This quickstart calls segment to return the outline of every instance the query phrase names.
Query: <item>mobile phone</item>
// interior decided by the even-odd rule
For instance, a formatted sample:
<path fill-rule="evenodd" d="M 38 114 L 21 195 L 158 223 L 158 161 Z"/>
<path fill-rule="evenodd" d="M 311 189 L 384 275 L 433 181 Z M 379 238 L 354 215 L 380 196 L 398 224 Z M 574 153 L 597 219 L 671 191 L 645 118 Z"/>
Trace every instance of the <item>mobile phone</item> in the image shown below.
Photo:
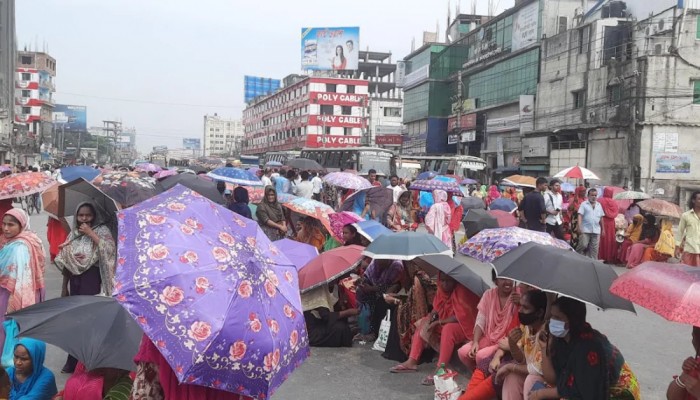
<path fill-rule="evenodd" d="M 544 383 L 540 381 L 538 381 L 533 385 L 531 390 L 530 393 L 531 393 L 538 390 L 546 389 L 547 387 L 548 386 Z"/>

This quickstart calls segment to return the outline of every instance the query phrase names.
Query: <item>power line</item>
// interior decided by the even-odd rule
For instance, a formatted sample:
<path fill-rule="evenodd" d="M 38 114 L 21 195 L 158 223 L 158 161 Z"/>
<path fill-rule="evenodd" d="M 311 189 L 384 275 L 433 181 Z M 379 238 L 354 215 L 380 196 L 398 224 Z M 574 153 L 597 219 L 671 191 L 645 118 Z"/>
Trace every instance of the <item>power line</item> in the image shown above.
<path fill-rule="evenodd" d="M 61 94 L 65 95 L 97 99 L 113 101 L 147 104 L 171 106 L 186 107 L 209 108 L 224 108 L 242 110 L 243 106 L 217 105 L 206 105 L 198 104 L 180 103 L 166 102 L 146 100 L 119 98 L 100 96 L 89 95 L 66 92 L 57 92 L 57 94 Z"/>

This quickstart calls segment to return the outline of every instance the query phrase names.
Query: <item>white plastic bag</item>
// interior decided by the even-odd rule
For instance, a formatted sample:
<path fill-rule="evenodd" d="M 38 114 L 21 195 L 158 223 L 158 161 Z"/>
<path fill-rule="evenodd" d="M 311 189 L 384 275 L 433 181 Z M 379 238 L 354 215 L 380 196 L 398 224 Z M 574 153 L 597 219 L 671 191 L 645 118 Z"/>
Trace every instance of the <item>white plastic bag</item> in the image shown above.
<path fill-rule="evenodd" d="M 374 350 L 384 352 L 387 344 L 391 325 L 391 314 L 390 310 L 387 310 L 386 316 L 381 322 L 380 328 L 378 334 L 378 336 L 372 348 Z"/>
<path fill-rule="evenodd" d="M 458 400 L 462 392 L 459 386 L 455 380 L 456 373 L 452 371 L 447 371 L 449 372 L 439 376 L 437 375 L 434 376 L 434 381 L 435 389 L 434 400 Z"/>

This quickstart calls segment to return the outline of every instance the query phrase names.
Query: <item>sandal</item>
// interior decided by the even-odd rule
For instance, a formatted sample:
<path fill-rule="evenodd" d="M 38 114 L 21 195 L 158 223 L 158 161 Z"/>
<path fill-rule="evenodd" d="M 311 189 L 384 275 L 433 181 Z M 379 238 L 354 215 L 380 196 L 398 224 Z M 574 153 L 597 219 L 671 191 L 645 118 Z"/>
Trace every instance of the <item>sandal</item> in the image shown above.
<path fill-rule="evenodd" d="M 428 375 L 421 381 L 421 385 L 426 386 L 434 386 L 434 376 L 432 375 Z"/>
<path fill-rule="evenodd" d="M 403 365 L 404 364 L 399 364 L 389 369 L 391 370 L 388 370 L 392 373 L 410 373 L 417 372 L 417 368 L 409 368 Z"/>

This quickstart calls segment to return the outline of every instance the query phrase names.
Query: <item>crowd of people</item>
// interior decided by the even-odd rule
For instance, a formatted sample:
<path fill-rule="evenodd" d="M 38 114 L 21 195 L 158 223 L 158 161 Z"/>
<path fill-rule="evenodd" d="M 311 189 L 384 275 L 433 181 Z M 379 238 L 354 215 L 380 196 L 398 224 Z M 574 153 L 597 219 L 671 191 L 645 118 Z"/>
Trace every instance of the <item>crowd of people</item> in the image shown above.
<path fill-rule="evenodd" d="M 618 348 L 587 322 L 585 303 L 566 297 L 558 297 L 492 274 L 493 287 L 480 296 L 445 274 L 430 276 L 417 260 L 407 261 L 363 258 L 351 272 L 300 295 L 311 347 L 347 347 L 376 340 L 388 310 L 392 321 L 383 356 L 397 362 L 390 373 L 416 373 L 422 363 L 430 364 L 420 383 L 432 386 L 436 372 L 448 366 L 472 374 L 461 399 L 640 399 L 639 383 Z M 577 187 L 573 194 L 562 193 L 560 181 L 537 178 L 535 189 L 474 185 L 470 196 L 483 199 L 485 208 L 501 196 L 514 202 L 518 208 L 512 211 L 523 228 L 548 233 L 571 244 L 580 253 L 612 263 L 624 263 L 631 268 L 646 260 L 661 260 L 677 256 L 690 265 L 700 266 L 700 192 L 693 193 L 688 210 L 681 219 L 681 246 L 676 246 L 670 221 L 642 213 L 634 203 L 621 211 L 607 187 L 599 198 L 596 188 Z M 11 361 L 0 373 L 0 399 L 232 399 L 240 396 L 209 388 L 179 383 L 170 365 L 145 335 L 135 360 L 136 372 L 113 369 L 88 370 L 79 361 L 69 355 L 61 372 L 72 375 L 59 393 L 53 373 L 44 366 L 45 343 L 9 334 L 17 330 L 9 319 L 1 333 Z M 265 191 L 259 204 L 252 205 L 246 187 L 219 190 L 230 210 L 246 218 L 255 219 L 271 241 L 288 238 L 313 246 L 320 253 L 341 246 L 368 246 L 372 239 L 360 233 L 355 223 L 344 224 L 341 237 L 328 231 L 318 219 L 306 216 L 294 221 L 278 197 L 283 193 L 324 202 L 336 209 L 357 192 L 324 184 L 320 172 L 268 169 L 257 172 Z M 49 233 L 51 260 L 63 275 L 61 296 L 112 294 L 116 252 L 116 239 L 104 223 L 109 217 L 90 201 L 77 206 L 74 225 L 63 237 Z M 467 211 L 456 196 L 437 189 L 428 195 L 411 189 L 411 183 L 392 175 L 384 184 L 373 169 L 366 176 L 373 187 L 385 187 L 393 204 L 382 210 L 363 197 L 357 220 L 375 220 L 393 232 L 414 231 L 421 225 L 449 248 L 456 249 L 456 234 Z M 45 261 L 42 240 L 30 230 L 28 215 L 17 207 L 4 212 L 0 252 L 0 310 L 3 315 L 45 300 Z M 697 398 L 700 362 L 693 357 L 684 361 L 681 374 L 669 384 L 668 399 Z M 693 328 L 693 345 L 697 354 L 700 343 L 700 328 Z M 622 220 L 626 221 L 621 243 L 616 236 Z"/>

